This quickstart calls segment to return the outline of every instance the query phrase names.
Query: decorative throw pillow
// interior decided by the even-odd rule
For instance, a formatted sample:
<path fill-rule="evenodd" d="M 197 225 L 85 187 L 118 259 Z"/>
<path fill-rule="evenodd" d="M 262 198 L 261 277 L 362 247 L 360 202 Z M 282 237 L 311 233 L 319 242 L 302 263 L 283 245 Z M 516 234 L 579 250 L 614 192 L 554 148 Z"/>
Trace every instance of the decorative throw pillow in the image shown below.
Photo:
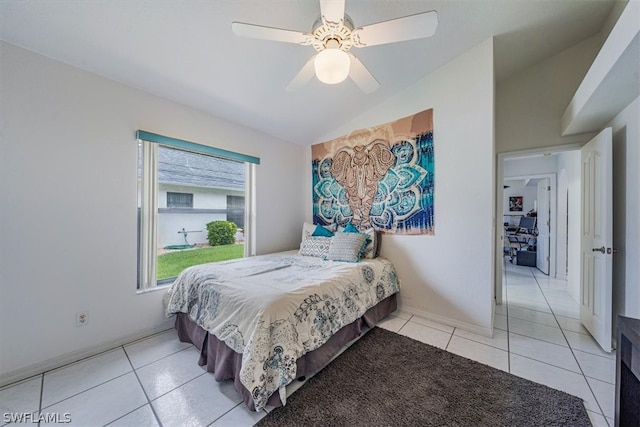
<path fill-rule="evenodd" d="M 305 238 L 311 236 L 315 230 L 316 229 L 316 225 L 304 222 L 302 231 L 301 242 L 305 240 Z M 323 227 L 332 232 L 336 232 L 335 231 L 337 227 L 336 224 L 332 224 L 327 226 L 323 226 Z"/>
<path fill-rule="evenodd" d="M 332 237 L 334 234 L 334 232 L 318 224 L 311 235 L 312 236 Z"/>
<path fill-rule="evenodd" d="M 330 245 L 332 238 L 330 237 L 318 237 L 308 236 L 302 243 L 300 248 L 299 255 L 316 257 L 325 258 L 328 254 Z"/>
<path fill-rule="evenodd" d="M 343 231 L 343 232 L 352 233 L 357 233 L 359 232 L 358 228 L 354 226 L 350 221 L 345 227 Z"/>
<path fill-rule="evenodd" d="M 358 262 L 360 258 L 361 251 L 366 239 L 366 235 L 359 233 L 337 233 L 333 238 L 332 236 L 328 254 L 326 259 L 335 261 Z"/>
<path fill-rule="evenodd" d="M 361 258 L 375 258 L 377 255 L 377 250 L 378 242 L 377 233 L 372 227 L 362 232 L 360 232 L 350 221 L 342 231 L 346 233 L 362 233 L 366 235 L 366 242 L 363 248 L 363 253 L 361 254 Z"/>
<path fill-rule="evenodd" d="M 374 258 L 377 256 L 379 239 L 376 231 L 374 228 L 370 228 L 362 232 L 367 236 L 366 245 L 365 245 L 363 258 Z"/>

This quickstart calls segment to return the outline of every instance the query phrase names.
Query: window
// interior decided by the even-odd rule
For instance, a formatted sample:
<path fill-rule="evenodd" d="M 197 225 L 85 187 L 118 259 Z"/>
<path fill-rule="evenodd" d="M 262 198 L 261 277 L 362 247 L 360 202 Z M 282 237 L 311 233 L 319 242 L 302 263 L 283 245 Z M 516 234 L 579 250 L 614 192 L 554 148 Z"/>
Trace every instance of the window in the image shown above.
<path fill-rule="evenodd" d="M 249 235 L 252 215 L 250 209 L 245 209 L 245 200 L 252 201 L 254 166 L 260 162 L 257 158 L 145 132 L 138 130 L 138 289 L 143 290 L 166 284 L 172 283 L 180 272 L 189 266 L 209 262 L 243 257 L 253 254 Z M 234 243 L 222 246 L 209 247 L 207 224 L 218 219 L 235 222 L 239 229 Z"/>
<path fill-rule="evenodd" d="M 227 195 L 227 220 L 235 223 L 239 229 L 244 229 L 244 218 L 245 214 L 244 209 L 244 196 Z"/>
<path fill-rule="evenodd" d="M 167 208 L 193 208 L 193 193 L 185 193 L 167 192 L 166 194 L 167 200 L 166 205 L 167 203 Z"/>

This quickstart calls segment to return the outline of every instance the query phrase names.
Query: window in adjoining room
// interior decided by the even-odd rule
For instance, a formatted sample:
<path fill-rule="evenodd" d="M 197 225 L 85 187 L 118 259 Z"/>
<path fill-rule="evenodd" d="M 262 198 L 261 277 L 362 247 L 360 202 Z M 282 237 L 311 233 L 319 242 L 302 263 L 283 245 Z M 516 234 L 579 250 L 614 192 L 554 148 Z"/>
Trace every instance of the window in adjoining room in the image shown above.
<path fill-rule="evenodd" d="M 252 254 L 248 234 L 251 228 L 246 225 L 251 223 L 251 202 L 245 209 L 245 200 L 252 201 L 254 167 L 260 159 L 210 147 L 140 131 L 138 132 L 138 289 L 143 290 L 172 283 L 182 270 L 193 265 L 238 258 Z"/>

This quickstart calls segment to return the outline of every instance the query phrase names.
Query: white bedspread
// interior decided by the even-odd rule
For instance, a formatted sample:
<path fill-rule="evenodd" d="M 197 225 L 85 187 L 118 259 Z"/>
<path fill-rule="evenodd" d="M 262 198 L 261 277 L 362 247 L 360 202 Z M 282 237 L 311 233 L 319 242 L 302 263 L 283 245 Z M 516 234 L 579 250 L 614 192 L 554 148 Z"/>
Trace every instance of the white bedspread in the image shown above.
<path fill-rule="evenodd" d="M 327 261 L 317 258 L 297 255 L 297 250 L 190 267 L 182 272 L 165 296 L 165 310 L 167 317 L 179 312 L 187 313 L 192 320 L 242 355 L 241 383 L 252 393 L 256 410 L 262 409 L 273 392 L 279 389 L 282 402 L 286 402 L 285 386 L 296 377 L 296 361 L 300 356 L 321 346 L 339 329 L 360 317 L 369 309 L 382 300 L 399 291 L 399 284 L 393 265 L 384 258 L 364 259 L 357 263 Z"/>

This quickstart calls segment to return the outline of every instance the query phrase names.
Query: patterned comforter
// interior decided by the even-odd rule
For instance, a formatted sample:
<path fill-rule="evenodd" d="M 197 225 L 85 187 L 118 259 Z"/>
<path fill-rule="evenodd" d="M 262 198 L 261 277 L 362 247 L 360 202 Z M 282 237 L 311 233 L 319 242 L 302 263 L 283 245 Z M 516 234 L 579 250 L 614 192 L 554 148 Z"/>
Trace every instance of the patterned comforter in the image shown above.
<path fill-rule="evenodd" d="M 357 263 L 338 262 L 297 255 L 297 250 L 190 267 L 181 273 L 165 296 L 165 312 L 168 317 L 179 312 L 185 313 L 202 328 L 213 334 L 236 352 L 242 354 L 241 382 L 252 394 L 256 410 L 262 409 L 273 392 L 279 391 L 282 404 L 286 402 L 286 386 L 296 377 L 296 359 L 304 354 L 318 348 L 342 327 L 354 321 L 382 300 L 399 291 L 399 283 L 393 265 L 384 258 L 364 259 Z"/>

